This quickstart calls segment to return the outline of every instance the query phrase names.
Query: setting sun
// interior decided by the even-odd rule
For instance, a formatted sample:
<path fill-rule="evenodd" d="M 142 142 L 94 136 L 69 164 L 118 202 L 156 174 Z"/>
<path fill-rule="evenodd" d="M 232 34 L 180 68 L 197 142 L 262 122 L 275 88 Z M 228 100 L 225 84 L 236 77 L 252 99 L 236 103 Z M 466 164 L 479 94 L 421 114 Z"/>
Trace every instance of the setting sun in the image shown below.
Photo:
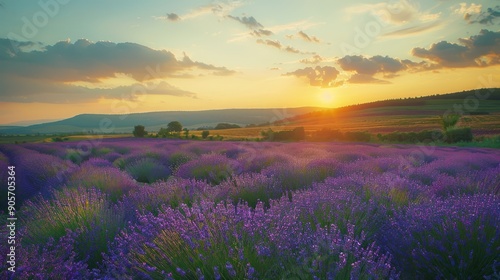
<path fill-rule="evenodd" d="M 332 92 L 328 91 L 323 91 L 325 92 L 320 93 L 320 99 L 323 105 L 331 105 L 334 99 Z"/>

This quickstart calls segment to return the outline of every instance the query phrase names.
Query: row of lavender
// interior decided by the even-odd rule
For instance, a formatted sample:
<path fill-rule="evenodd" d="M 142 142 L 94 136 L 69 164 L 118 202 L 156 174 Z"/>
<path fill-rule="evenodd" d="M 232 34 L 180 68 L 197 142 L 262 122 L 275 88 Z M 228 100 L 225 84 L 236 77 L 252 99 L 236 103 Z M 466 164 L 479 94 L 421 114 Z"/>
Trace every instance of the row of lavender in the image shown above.
<path fill-rule="evenodd" d="M 19 279 L 287 279 L 394 279 L 400 278 L 475 279 L 499 277 L 500 266 L 500 152 L 492 150 L 445 148 L 434 149 L 411 146 L 387 146 L 322 143 L 261 143 L 201 142 L 121 139 L 104 141 L 95 147 L 86 150 L 74 143 L 35 144 L 0 146 L 0 177 L 8 164 L 15 165 L 18 172 L 18 199 L 23 201 L 18 215 L 22 218 L 17 272 L 13 275 L 6 271 L 4 240 L 0 260 L 0 277 Z"/>

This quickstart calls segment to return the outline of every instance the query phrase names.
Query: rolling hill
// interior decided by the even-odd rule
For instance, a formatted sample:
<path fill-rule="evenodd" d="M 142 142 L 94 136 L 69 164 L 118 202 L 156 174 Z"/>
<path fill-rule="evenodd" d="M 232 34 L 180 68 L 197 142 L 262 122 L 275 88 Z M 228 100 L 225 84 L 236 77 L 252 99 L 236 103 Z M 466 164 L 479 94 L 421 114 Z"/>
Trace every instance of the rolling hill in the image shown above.
<path fill-rule="evenodd" d="M 344 131 L 367 131 L 373 133 L 387 133 L 397 131 L 416 131 L 440 128 L 440 117 L 448 113 L 458 113 L 463 115 L 460 125 L 471 127 L 475 135 L 487 135 L 500 134 L 500 88 L 475 90 L 413 98 L 380 101 L 312 112 L 295 116 L 274 123 L 278 126 L 293 127 L 302 126 L 309 130 L 318 130 L 323 128 L 336 129 Z"/>
<path fill-rule="evenodd" d="M 324 109 L 317 107 L 300 107 L 302 108 L 272 109 L 230 109 L 199 111 L 172 111 L 141 113 L 137 113 L 125 115 L 95 114 L 86 114 L 78 115 L 68 119 L 23 127 L 19 126 L 4 126 L 0 127 L 0 134 L 8 135 L 21 134 L 38 134 L 73 133 L 87 133 L 91 131 L 95 133 L 131 133 L 135 125 L 144 125 L 148 131 L 157 131 L 162 127 L 166 127 L 169 122 L 174 121 L 180 121 L 186 128 L 193 129 L 200 127 L 214 126 L 220 123 L 228 123 L 237 124 L 243 126 L 250 124 L 259 124 L 269 122 L 273 122 L 281 119 Z"/>

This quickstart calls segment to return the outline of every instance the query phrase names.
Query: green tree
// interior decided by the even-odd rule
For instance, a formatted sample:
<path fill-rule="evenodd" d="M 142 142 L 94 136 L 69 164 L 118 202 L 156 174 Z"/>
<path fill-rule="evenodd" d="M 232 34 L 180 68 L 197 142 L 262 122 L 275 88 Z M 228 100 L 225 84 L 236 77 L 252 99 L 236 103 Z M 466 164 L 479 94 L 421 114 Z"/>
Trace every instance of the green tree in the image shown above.
<path fill-rule="evenodd" d="M 185 128 L 183 129 L 186 140 L 187 138 L 188 140 L 189 133 L 189 129 Z"/>
<path fill-rule="evenodd" d="M 159 132 L 157 133 L 158 137 L 165 138 L 169 136 L 170 134 L 168 130 L 169 129 L 164 128 L 160 128 Z"/>
<path fill-rule="evenodd" d="M 147 131 L 146 131 L 144 126 L 142 125 L 138 125 L 134 127 L 134 129 L 133 133 L 134 137 L 143 137 L 147 135 Z"/>
<path fill-rule="evenodd" d="M 460 119 L 462 117 L 458 114 L 446 114 L 441 117 L 441 123 L 444 131 L 446 131 L 449 129 L 450 129 L 454 128 Z"/>
<path fill-rule="evenodd" d="M 183 128 L 182 124 L 178 121 L 173 121 L 169 123 L 168 122 L 167 129 L 170 132 L 175 132 L 179 133 L 181 132 Z"/>
<path fill-rule="evenodd" d="M 204 130 L 202 133 L 202 138 L 205 139 L 209 136 L 210 132 L 208 130 Z"/>

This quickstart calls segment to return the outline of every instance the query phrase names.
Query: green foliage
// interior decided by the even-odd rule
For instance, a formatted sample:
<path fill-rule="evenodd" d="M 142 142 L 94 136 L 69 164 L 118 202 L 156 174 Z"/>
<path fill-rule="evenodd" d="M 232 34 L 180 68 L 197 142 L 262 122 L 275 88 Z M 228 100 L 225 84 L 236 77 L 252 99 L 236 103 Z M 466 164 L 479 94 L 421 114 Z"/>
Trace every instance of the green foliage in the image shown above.
<path fill-rule="evenodd" d="M 26 227 L 26 234 L 22 241 L 29 244 L 44 244 L 51 238 L 57 240 L 66 235 L 67 230 L 75 231 L 79 233 L 77 239 L 76 249 L 79 260 L 87 259 L 88 266 L 95 267 L 102 259 L 101 252 L 107 252 L 108 248 L 108 244 L 114 237 L 125 225 L 125 221 L 123 208 L 110 204 L 106 195 L 93 188 L 89 189 L 77 188 L 79 189 L 67 188 L 62 191 L 54 192 L 52 199 L 46 200 L 40 196 L 31 201 L 27 202 L 25 214 L 22 217 L 22 222 Z"/>
<path fill-rule="evenodd" d="M 167 127 L 167 131 L 170 132 L 181 132 L 183 127 L 181 123 L 178 121 L 173 121 L 169 123 L 168 123 Z"/>
<path fill-rule="evenodd" d="M 125 167 L 126 172 L 130 174 L 136 181 L 144 183 L 152 183 L 161 180 L 167 179 L 171 175 L 170 169 L 162 164 L 156 160 L 151 158 L 142 158 L 126 166 Z"/>
<path fill-rule="evenodd" d="M 218 130 L 225 129 L 242 128 L 239 125 L 226 123 L 219 123 L 219 125 L 218 123 L 214 129 Z"/>
<path fill-rule="evenodd" d="M 208 130 L 204 130 L 202 133 L 202 138 L 205 139 L 209 136 L 210 132 Z"/>
<path fill-rule="evenodd" d="M 305 131 L 303 127 L 298 127 L 292 130 L 279 131 L 275 132 L 271 129 L 268 129 L 268 131 L 262 131 L 261 134 L 264 138 L 264 140 L 275 141 L 300 141 L 305 140 Z"/>
<path fill-rule="evenodd" d="M 467 128 L 456 128 L 448 129 L 445 133 L 446 136 L 445 141 L 448 143 L 467 142 L 471 142 L 473 139 L 471 128 L 465 127 Z"/>
<path fill-rule="evenodd" d="M 367 132 L 359 131 L 349 131 L 344 133 L 344 139 L 345 141 L 362 142 L 370 142 L 371 138 L 371 134 Z"/>
<path fill-rule="evenodd" d="M 176 152 L 171 154 L 168 160 L 170 168 L 173 170 L 174 170 L 181 165 L 191 160 L 191 156 L 188 155 L 188 154 L 181 152 Z"/>
<path fill-rule="evenodd" d="M 376 137 L 381 141 L 393 142 L 404 143 L 425 143 L 441 141 L 444 136 L 443 132 L 436 130 L 423 130 L 419 132 L 394 132 L 383 135 L 380 134 Z"/>
<path fill-rule="evenodd" d="M 457 124 L 461 117 L 461 115 L 455 114 L 446 114 L 441 117 L 441 122 L 443 130 L 445 131 L 452 128 Z"/>
<path fill-rule="evenodd" d="M 74 149 L 67 149 L 66 152 L 65 159 L 69 159 L 72 162 L 76 164 L 80 164 L 81 163 L 88 158 L 88 154 L 80 150 Z"/>
<path fill-rule="evenodd" d="M 134 127 L 134 129 L 133 133 L 134 137 L 138 137 L 141 138 L 147 135 L 147 131 L 146 131 L 144 126 L 142 125 L 138 125 Z"/>

